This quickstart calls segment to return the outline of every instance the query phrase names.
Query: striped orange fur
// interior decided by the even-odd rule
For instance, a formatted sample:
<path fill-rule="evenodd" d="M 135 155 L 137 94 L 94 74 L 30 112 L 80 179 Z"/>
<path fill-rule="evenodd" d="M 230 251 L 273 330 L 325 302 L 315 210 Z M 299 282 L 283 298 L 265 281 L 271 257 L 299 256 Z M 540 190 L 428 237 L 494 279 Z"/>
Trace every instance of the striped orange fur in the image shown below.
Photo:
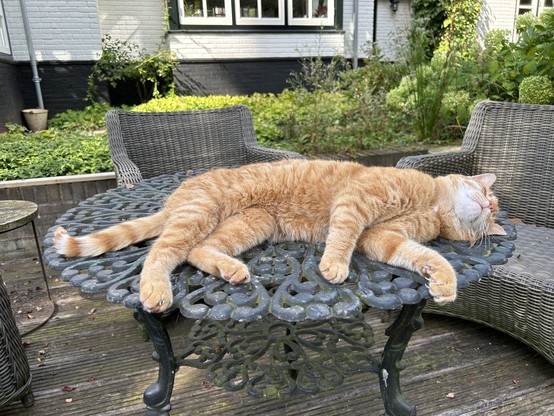
<path fill-rule="evenodd" d="M 438 303 L 453 301 L 456 295 L 455 273 L 447 261 L 438 254 L 420 244 L 440 236 L 451 239 L 462 239 L 474 242 L 488 234 L 502 234 L 503 230 L 494 224 L 494 216 L 498 209 L 496 199 L 489 188 L 496 178 L 489 174 L 472 177 L 456 175 L 434 178 L 415 170 L 364 166 L 350 162 L 292 160 L 250 165 L 235 169 L 218 169 L 187 180 L 169 197 L 161 211 L 151 216 L 126 222 L 86 236 L 73 237 L 60 227 L 55 233 L 55 244 L 59 253 L 69 256 L 94 256 L 158 236 L 145 261 L 141 277 L 140 297 L 146 309 L 153 312 L 163 311 L 171 305 L 172 297 L 169 275 L 176 266 L 186 261 L 203 270 L 237 284 L 250 281 L 248 267 L 233 257 L 265 240 L 280 241 L 284 240 L 325 241 L 326 247 L 320 263 L 320 272 L 332 283 L 342 283 L 348 275 L 350 258 L 355 248 L 372 259 L 416 271 L 429 280 L 429 290 Z"/>

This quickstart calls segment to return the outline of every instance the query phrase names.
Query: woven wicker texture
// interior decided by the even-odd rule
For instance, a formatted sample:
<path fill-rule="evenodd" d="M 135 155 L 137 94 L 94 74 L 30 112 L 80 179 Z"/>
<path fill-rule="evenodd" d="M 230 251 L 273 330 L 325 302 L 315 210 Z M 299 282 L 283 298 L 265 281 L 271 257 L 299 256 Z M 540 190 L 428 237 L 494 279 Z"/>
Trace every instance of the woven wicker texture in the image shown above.
<path fill-rule="evenodd" d="M 11 304 L 9 296 L 0 274 L 0 408 L 20 398 L 25 406 L 29 406 L 33 404 L 33 399 L 31 389 L 31 375 L 29 365 L 27 359 L 11 308 Z"/>
<path fill-rule="evenodd" d="M 507 265 L 496 267 L 492 276 L 483 279 L 478 283 L 461 290 L 455 303 L 441 308 L 430 302 L 427 311 L 469 319 L 486 324 L 505 332 L 528 344 L 554 364 L 554 180 L 554 106 L 485 101 L 475 107 L 461 147 L 461 151 L 441 154 L 407 157 L 398 162 L 398 167 L 413 167 L 435 175 L 451 173 L 475 174 L 487 172 L 496 174 L 497 178 L 494 188 L 502 209 L 507 211 L 510 217 L 522 220 L 523 224 L 517 224 L 518 234 L 515 253 Z"/>
<path fill-rule="evenodd" d="M 137 183 L 143 178 L 149 178 L 162 174 L 178 172 L 193 169 L 221 167 L 273 161 L 288 158 L 302 158 L 296 153 L 264 148 L 260 147 L 257 143 L 250 113 L 246 106 L 233 106 L 218 109 L 171 112 L 133 112 L 118 110 L 107 111 L 106 120 L 110 151 L 119 183 Z"/>

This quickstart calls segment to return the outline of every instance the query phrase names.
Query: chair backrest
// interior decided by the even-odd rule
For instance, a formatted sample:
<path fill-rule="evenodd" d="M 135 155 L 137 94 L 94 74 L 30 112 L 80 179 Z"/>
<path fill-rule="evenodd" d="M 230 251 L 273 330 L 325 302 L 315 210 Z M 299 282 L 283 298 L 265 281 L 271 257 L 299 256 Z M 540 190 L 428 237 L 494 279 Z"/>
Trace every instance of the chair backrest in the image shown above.
<path fill-rule="evenodd" d="M 490 172 L 497 176 L 497 181 L 494 186 L 494 192 L 499 197 L 500 205 L 513 217 L 517 217 L 527 222 L 554 228 L 554 105 L 536 105 L 504 102 L 484 101 L 476 106 L 465 134 L 461 149 L 472 151 L 474 171 L 467 174 Z"/>
<path fill-rule="evenodd" d="M 257 145 L 249 109 L 243 105 L 217 109 L 170 112 L 135 112 L 119 110 L 112 110 L 106 115 L 106 119 L 110 150 L 117 174 L 121 166 L 117 161 L 128 159 L 139 169 L 142 178 L 149 178 L 161 174 L 194 169 L 246 164 L 246 145 Z"/>

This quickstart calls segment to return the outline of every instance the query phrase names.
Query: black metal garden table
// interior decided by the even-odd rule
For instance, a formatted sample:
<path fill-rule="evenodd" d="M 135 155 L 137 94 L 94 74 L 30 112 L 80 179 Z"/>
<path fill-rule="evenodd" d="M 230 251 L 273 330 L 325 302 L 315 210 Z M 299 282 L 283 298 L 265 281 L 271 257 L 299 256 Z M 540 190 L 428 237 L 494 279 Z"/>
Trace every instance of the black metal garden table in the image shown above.
<path fill-rule="evenodd" d="M 154 357 L 159 363 L 158 381 L 145 390 L 146 415 L 168 415 L 175 371 L 183 365 L 206 369 L 208 378 L 216 385 L 231 390 L 245 389 L 254 396 L 285 396 L 298 392 L 316 393 L 340 385 L 345 375 L 362 371 L 377 372 L 387 415 L 416 415 L 415 406 L 402 395 L 399 376 L 400 361 L 413 333 L 422 326 L 421 312 L 430 296 L 423 278 L 414 272 L 371 261 L 356 252 L 352 258 L 350 274 L 343 285 L 331 285 L 319 273 L 318 266 L 324 245 L 298 242 L 265 243 L 241 255 L 251 271 L 252 278 L 249 284 L 233 285 L 186 265 L 179 266 L 172 274 L 174 301 L 171 310 L 179 309 L 181 315 L 196 320 L 189 334 L 189 348 L 175 355 L 162 315 L 144 312 L 138 297 L 140 272 L 151 241 L 93 258 L 66 258 L 55 253 L 52 240 L 54 229 L 61 224 L 73 235 L 87 234 L 120 222 L 152 214 L 160 209 L 165 198 L 184 180 L 203 171 L 191 171 L 147 179 L 131 187 L 121 186 L 90 198 L 65 213 L 48 232 L 45 239 L 45 257 L 50 268 L 61 270 L 61 278 L 87 293 L 107 292 L 108 302 L 120 303 L 133 310 L 135 318 L 144 324 L 156 351 Z M 503 214 L 497 220 L 508 233 L 508 237 L 491 237 L 475 245 L 438 239 L 428 244 L 447 258 L 457 271 L 458 288 L 464 288 L 490 273 L 493 265 L 505 263 L 514 249 L 515 227 Z M 372 357 L 368 351 L 373 341 L 371 326 L 363 320 L 363 313 L 369 308 L 401 311 L 386 332 L 388 339 L 381 357 Z"/>

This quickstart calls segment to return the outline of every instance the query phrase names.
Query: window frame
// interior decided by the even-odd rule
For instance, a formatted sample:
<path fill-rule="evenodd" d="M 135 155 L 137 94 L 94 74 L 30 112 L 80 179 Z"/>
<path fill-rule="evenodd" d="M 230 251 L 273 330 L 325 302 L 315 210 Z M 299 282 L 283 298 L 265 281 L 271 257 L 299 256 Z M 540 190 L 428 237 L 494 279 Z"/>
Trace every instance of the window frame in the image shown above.
<path fill-rule="evenodd" d="M 327 17 L 323 18 L 314 17 L 302 18 L 294 18 L 292 14 L 293 14 L 293 6 L 292 4 L 293 0 L 287 0 L 288 24 L 290 27 L 297 26 L 315 26 L 319 27 L 324 26 L 330 26 L 334 24 L 336 11 L 335 8 L 335 4 L 334 0 L 327 0 Z M 310 9 L 310 15 L 313 11 L 313 3 L 319 0 L 309 0 L 312 6 Z M 329 9 L 333 11 L 332 16 L 330 12 L 329 14 Z"/>
<path fill-rule="evenodd" d="M 170 31 L 197 32 L 220 32 L 232 31 L 236 33 L 245 32 L 281 32 L 286 33 L 318 32 L 327 31 L 334 32 L 342 30 L 342 14 L 343 0 L 328 0 L 329 17 L 308 19 L 293 19 L 289 18 L 289 10 L 292 6 L 292 0 L 278 0 L 278 4 L 281 8 L 279 18 L 240 18 L 240 0 L 225 0 L 226 7 L 231 2 L 231 17 L 227 16 L 231 22 L 222 22 L 221 18 L 211 17 L 193 18 L 184 16 L 184 0 L 168 0 L 170 20 Z"/>
<path fill-rule="evenodd" d="M 244 17 L 240 16 L 240 0 L 234 0 L 235 8 L 234 7 L 236 25 L 245 25 L 254 26 L 263 25 L 261 26 L 274 25 L 283 26 L 285 23 L 284 0 L 278 0 L 279 14 L 277 18 L 251 17 Z M 258 11 L 261 11 L 261 0 L 257 0 Z"/>
<path fill-rule="evenodd" d="M 233 24 L 232 5 L 232 0 L 224 0 L 225 10 L 230 12 L 223 17 L 207 16 L 207 0 L 201 0 L 203 4 L 204 8 L 204 17 L 187 17 L 185 14 L 184 4 L 184 0 L 177 0 L 178 6 L 179 21 L 179 25 L 202 25 L 225 26 L 229 26 Z"/>
<path fill-rule="evenodd" d="M 0 53 L 11 55 L 11 49 L 7 29 L 7 27 L 3 5 L 3 2 L 0 0 Z"/>

